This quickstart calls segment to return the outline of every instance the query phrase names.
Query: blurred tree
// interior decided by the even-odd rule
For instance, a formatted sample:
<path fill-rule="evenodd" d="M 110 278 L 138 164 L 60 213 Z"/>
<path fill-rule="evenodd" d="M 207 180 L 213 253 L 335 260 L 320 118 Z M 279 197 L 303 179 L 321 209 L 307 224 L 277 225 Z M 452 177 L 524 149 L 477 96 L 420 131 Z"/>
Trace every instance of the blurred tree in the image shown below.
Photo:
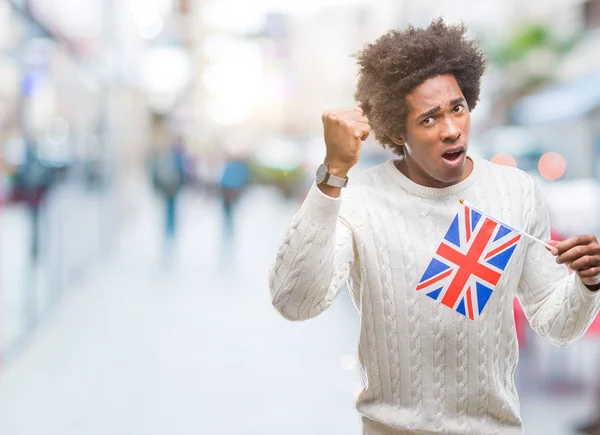
<path fill-rule="evenodd" d="M 500 42 L 498 46 L 492 47 L 489 53 L 489 57 L 490 61 L 501 67 L 506 67 L 511 63 L 523 61 L 533 53 L 541 49 L 550 50 L 552 54 L 560 55 L 568 52 L 574 48 L 577 43 L 581 38 L 581 34 L 572 35 L 564 38 L 560 38 L 553 33 L 552 26 L 536 23 L 516 28 L 514 32 L 506 39 Z"/>
<path fill-rule="evenodd" d="M 495 79 L 494 88 L 492 94 L 492 114 L 490 122 L 496 125 L 505 124 L 510 121 L 509 112 L 514 103 L 523 96 L 530 94 L 556 81 L 555 73 L 558 65 L 564 56 L 574 49 L 584 36 L 581 31 L 570 35 L 559 35 L 550 24 L 530 23 L 515 28 L 513 32 L 499 42 L 493 41 L 484 41 L 484 45 L 490 66 L 491 73 Z"/>

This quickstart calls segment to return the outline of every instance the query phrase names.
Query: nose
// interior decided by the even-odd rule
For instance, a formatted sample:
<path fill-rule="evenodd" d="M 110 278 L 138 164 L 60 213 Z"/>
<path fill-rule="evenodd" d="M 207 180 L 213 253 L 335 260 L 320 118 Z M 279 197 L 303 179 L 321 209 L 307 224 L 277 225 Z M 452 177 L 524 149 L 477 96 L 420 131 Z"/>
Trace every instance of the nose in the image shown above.
<path fill-rule="evenodd" d="M 458 125 L 454 121 L 452 118 L 447 118 L 443 124 L 443 127 L 441 131 L 441 139 L 445 142 L 453 142 L 457 140 L 461 137 L 462 132 Z"/>

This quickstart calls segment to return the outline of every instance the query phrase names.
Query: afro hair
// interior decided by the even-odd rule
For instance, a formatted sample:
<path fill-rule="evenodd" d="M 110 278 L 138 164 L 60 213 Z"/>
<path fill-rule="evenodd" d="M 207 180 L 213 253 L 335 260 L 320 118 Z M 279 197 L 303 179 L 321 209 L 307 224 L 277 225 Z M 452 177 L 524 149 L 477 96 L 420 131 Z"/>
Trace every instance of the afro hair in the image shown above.
<path fill-rule="evenodd" d="M 359 66 L 358 81 L 355 97 L 367 117 L 378 141 L 385 147 L 391 149 L 397 154 L 403 154 L 403 147 L 393 142 L 392 138 L 398 138 L 405 133 L 408 110 L 405 97 L 425 81 L 436 76 L 450 74 L 454 76 L 466 99 L 469 110 L 474 109 L 479 99 L 481 78 L 486 68 L 486 62 L 483 54 L 476 42 L 466 38 L 466 28 L 463 24 L 457 25 L 446 25 L 440 17 L 424 29 L 411 26 L 402 31 L 393 30 L 386 33 L 354 55 Z"/>

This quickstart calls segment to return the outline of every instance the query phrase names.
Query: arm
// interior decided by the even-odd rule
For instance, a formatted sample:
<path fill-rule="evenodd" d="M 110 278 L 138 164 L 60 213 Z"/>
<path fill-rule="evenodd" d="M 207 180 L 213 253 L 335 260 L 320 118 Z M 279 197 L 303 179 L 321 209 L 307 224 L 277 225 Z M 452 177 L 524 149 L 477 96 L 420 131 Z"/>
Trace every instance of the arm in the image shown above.
<path fill-rule="evenodd" d="M 348 278 L 354 260 L 353 244 L 350 229 L 338 215 L 341 202 L 341 198 L 332 198 L 323 194 L 314 184 L 299 211 L 294 217 L 270 272 L 270 287 L 273 306 L 288 320 L 305 320 L 316 316 L 329 307 Z"/>
<path fill-rule="evenodd" d="M 600 292 L 590 290 L 584 283 L 578 273 L 569 274 L 560 257 L 560 253 L 555 250 L 551 253 L 539 243 L 528 242 L 523 271 L 517 292 L 517 296 L 533 330 L 546 340 L 557 346 L 565 347 L 579 340 L 585 333 L 600 309 Z M 531 216 L 526 231 L 542 240 L 548 240 L 550 231 L 547 206 L 538 188 L 535 184 L 533 187 Z"/>
<path fill-rule="evenodd" d="M 354 257 L 351 231 L 339 214 L 341 202 L 339 188 L 313 185 L 305 201 L 293 220 L 270 273 L 270 286 L 273 306 L 285 317 L 291 320 L 303 320 L 316 316 L 330 306 L 342 285 L 347 280 Z M 323 113 L 324 136 L 327 153 L 325 159 L 334 175 L 342 177 L 357 163 L 362 142 L 369 135 L 370 127 L 367 119 L 360 108 L 331 111 Z"/>

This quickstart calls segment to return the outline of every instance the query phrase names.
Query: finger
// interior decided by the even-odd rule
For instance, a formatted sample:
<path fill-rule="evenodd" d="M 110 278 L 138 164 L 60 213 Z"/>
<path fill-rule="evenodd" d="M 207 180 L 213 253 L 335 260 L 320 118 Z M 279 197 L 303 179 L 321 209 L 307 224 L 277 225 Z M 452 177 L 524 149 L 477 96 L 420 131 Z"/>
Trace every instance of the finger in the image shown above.
<path fill-rule="evenodd" d="M 363 115 L 358 113 L 353 109 L 343 109 L 341 110 L 329 110 L 322 113 L 322 121 L 331 120 L 354 120 Z"/>
<path fill-rule="evenodd" d="M 581 235 L 573 236 L 563 241 L 559 242 L 556 246 L 559 255 L 577 246 L 582 245 L 586 245 L 592 242 L 596 238 L 592 235 L 586 234 L 588 235 Z"/>
<path fill-rule="evenodd" d="M 351 110 L 353 110 L 361 114 L 362 115 L 364 113 L 361 107 L 357 106 L 358 107 L 355 107 Z"/>
<path fill-rule="evenodd" d="M 575 272 L 582 278 L 591 278 L 595 277 L 600 274 L 600 267 L 594 267 L 588 269 L 582 270 Z"/>
<path fill-rule="evenodd" d="M 578 245 L 558 255 L 556 261 L 560 264 L 564 264 L 572 262 L 578 259 L 587 255 L 591 255 L 596 254 L 590 249 L 590 245 Z"/>
<path fill-rule="evenodd" d="M 332 111 L 324 111 L 322 115 L 322 122 L 324 123 L 328 121 L 328 120 L 332 120 L 337 119 L 337 115 L 336 112 Z"/>
<path fill-rule="evenodd" d="M 350 119 L 357 122 L 367 123 L 369 122 L 368 118 L 361 113 L 357 112 L 353 110 L 349 110 L 341 112 L 343 116 L 347 119 Z"/>
<path fill-rule="evenodd" d="M 358 128 L 360 128 L 359 133 L 360 131 L 360 136 L 359 136 L 362 142 L 363 141 L 367 139 L 370 133 L 371 129 L 369 125 L 367 124 L 363 124 Z"/>
<path fill-rule="evenodd" d="M 554 240 L 550 240 L 546 242 L 546 243 L 554 247 L 556 247 L 559 243 L 559 242 Z M 553 248 L 553 250 L 547 247 L 545 248 L 553 254 L 553 255 L 557 255 L 557 250 Z"/>
<path fill-rule="evenodd" d="M 600 259 L 600 246 L 596 242 L 586 245 L 580 245 L 573 248 L 562 254 L 557 257 L 557 262 L 561 264 L 566 263 L 570 263 L 575 261 L 580 258 L 587 256 L 594 256 Z"/>
<path fill-rule="evenodd" d="M 572 270 L 578 271 L 592 268 L 600 266 L 600 257 L 587 255 L 577 259 L 569 264 Z"/>

